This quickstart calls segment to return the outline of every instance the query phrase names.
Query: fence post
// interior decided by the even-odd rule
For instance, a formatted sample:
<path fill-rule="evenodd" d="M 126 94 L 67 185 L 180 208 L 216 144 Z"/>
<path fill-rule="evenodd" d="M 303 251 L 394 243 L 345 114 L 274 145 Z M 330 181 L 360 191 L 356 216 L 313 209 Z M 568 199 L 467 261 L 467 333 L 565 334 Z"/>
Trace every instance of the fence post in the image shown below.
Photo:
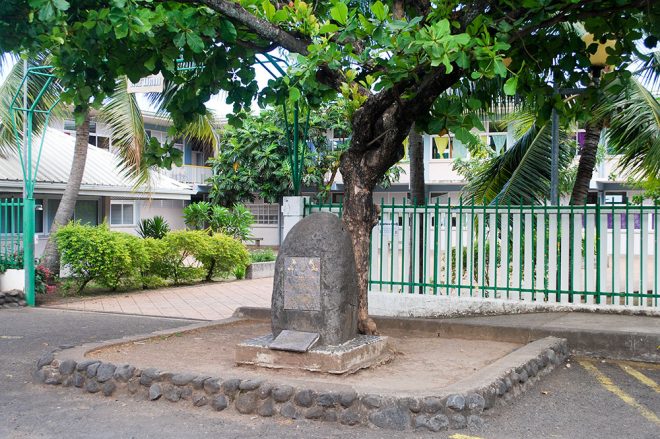
<path fill-rule="evenodd" d="M 305 204 L 309 202 L 309 197 L 297 196 L 292 196 L 290 197 L 284 197 L 282 207 L 283 221 L 282 228 L 283 226 L 282 240 L 284 240 L 293 226 L 303 218 L 305 213 Z"/>

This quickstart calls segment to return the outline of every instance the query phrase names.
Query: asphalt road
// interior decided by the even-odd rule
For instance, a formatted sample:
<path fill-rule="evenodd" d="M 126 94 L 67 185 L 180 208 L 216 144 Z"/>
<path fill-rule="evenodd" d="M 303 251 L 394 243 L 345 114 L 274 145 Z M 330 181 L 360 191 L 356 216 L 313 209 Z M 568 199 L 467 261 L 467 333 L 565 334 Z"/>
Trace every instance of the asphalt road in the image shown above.
<path fill-rule="evenodd" d="M 40 309 L 0 310 L 0 438 L 196 438 L 200 437 L 235 438 L 351 438 L 355 437 L 376 438 L 436 437 L 456 439 L 477 438 L 660 438 L 660 389 L 660 366 L 652 365 L 601 362 L 597 360 L 570 359 L 571 368 L 564 367 L 555 371 L 508 407 L 501 409 L 500 414 L 489 418 L 481 431 L 470 431 L 431 433 L 395 432 L 346 427 L 310 421 L 267 420 L 225 412 L 221 413 L 183 408 L 180 404 L 170 404 L 163 401 L 147 404 L 134 401 L 126 397 L 106 398 L 65 389 L 33 384 L 31 376 L 35 361 L 44 351 L 58 347 L 115 338 L 190 324 L 185 320 Z"/>

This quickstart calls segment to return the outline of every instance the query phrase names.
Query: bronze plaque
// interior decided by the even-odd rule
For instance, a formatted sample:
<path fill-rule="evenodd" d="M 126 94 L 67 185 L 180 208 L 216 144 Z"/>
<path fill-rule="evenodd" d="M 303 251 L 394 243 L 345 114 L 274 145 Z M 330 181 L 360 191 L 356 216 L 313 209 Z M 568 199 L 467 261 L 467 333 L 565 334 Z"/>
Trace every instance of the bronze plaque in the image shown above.
<path fill-rule="evenodd" d="M 284 310 L 320 311 L 320 258 L 316 257 L 287 257 L 284 261 L 283 286 L 284 298 Z"/>

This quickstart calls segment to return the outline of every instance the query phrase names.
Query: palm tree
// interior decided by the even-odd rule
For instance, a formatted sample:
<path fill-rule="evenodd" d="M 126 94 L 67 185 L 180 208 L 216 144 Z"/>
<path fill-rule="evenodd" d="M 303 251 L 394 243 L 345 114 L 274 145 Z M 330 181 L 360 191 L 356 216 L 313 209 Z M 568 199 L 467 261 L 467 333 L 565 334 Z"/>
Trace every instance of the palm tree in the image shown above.
<path fill-rule="evenodd" d="M 649 56 L 649 61 L 633 76 L 621 75 L 598 89 L 596 101 L 592 108 L 592 116 L 586 123 L 585 143 L 581 149 L 581 155 L 571 194 L 571 205 L 585 204 L 589 184 L 595 166 L 599 140 L 604 127 L 608 148 L 615 154 L 620 155 L 618 169 L 628 171 L 633 170 L 632 175 L 643 178 L 657 178 L 660 173 L 660 103 L 640 80 L 654 84 L 659 78 L 660 54 L 654 53 Z M 540 203 L 547 199 L 550 182 L 550 133 L 548 122 L 541 126 L 535 121 L 528 130 L 511 148 L 489 161 L 483 171 L 471 178 L 464 191 L 468 195 L 480 200 L 517 203 L 520 199 L 524 202 Z M 573 160 L 572 147 L 563 134 L 560 140 L 560 169 L 566 170 Z"/>
<path fill-rule="evenodd" d="M 151 170 L 142 158 L 147 138 L 141 113 L 134 94 L 128 93 L 125 78 L 117 80 L 115 91 L 99 113 L 99 119 L 105 121 L 111 127 L 113 135 L 113 145 L 119 158 L 119 165 L 124 174 L 133 180 L 135 189 L 149 187 L 151 180 Z M 88 111 L 76 118 L 76 138 L 70 176 L 57 210 L 41 263 L 54 272 L 59 273 L 59 257 L 53 237 L 60 225 L 65 224 L 72 218 L 85 169 L 88 145 L 90 115 Z M 0 154 L 15 150 L 15 142 L 8 112 L 9 103 L 20 85 L 23 75 L 23 66 L 16 62 L 0 89 Z M 213 113 L 198 117 L 184 128 L 180 134 L 187 138 L 201 141 L 216 147 L 216 138 L 213 128 Z M 60 91 L 59 85 L 56 80 L 52 87 L 43 98 L 41 106 L 45 107 L 55 102 Z M 176 94 L 177 86 L 169 86 L 164 98 L 159 99 L 163 109 Z M 34 133 L 45 135 L 44 118 L 38 114 L 34 126 Z M 30 66 L 48 64 L 48 55 L 44 54 L 27 61 Z M 33 98 L 40 88 L 38 82 L 29 83 L 28 95 Z M 58 118 L 64 118 L 68 112 L 60 105 L 54 116 Z"/>

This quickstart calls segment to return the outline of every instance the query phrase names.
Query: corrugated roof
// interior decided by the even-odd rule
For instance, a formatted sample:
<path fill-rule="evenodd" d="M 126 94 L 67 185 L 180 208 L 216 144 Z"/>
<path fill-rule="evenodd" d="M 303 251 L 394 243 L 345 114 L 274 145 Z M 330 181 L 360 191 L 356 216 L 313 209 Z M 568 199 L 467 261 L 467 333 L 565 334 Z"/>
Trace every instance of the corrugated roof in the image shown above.
<path fill-rule="evenodd" d="M 191 186 L 154 172 L 149 194 L 143 190 L 133 191 L 133 185 L 130 179 L 124 176 L 118 167 L 118 159 L 112 152 L 89 145 L 85 169 L 81 187 L 81 193 L 122 193 L 124 197 L 131 194 L 137 197 L 144 197 L 149 196 L 163 198 L 189 199 L 194 192 Z M 39 167 L 35 192 L 46 190 L 52 191 L 64 187 L 68 181 L 74 153 L 75 138 L 52 128 L 48 128 L 43 146 L 42 155 Z M 14 153 L 4 158 L 0 157 L 0 187 L 13 187 L 22 186 L 23 177 L 18 154 Z M 33 145 L 39 145 L 40 137 L 33 138 Z"/>

